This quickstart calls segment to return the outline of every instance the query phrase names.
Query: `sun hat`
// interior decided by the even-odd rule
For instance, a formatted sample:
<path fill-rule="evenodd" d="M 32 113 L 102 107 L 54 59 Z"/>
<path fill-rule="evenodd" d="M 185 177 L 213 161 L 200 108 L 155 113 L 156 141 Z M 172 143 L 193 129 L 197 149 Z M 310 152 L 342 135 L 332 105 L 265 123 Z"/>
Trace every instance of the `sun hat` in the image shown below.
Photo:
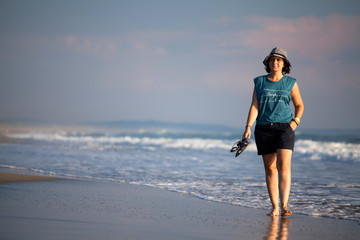
<path fill-rule="evenodd" d="M 266 67 L 268 64 L 268 62 L 271 56 L 277 56 L 283 58 L 288 64 L 289 66 L 289 60 L 287 58 L 287 52 L 284 50 L 278 47 L 274 47 L 276 48 L 273 48 L 269 55 L 265 57 L 265 58 L 263 62 L 263 63 Z"/>

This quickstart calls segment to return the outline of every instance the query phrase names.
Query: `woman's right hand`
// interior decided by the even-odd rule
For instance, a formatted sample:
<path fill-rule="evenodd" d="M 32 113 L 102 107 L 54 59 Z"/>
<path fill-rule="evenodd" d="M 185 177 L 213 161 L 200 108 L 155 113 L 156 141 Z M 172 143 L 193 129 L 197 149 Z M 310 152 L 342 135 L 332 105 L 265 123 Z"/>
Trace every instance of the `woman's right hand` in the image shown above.
<path fill-rule="evenodd" d="M 246 126 L 246 128 L 243 134 L 243 138 L 241 139 L 250 139 L 251 135 L 251 130 L 250 126 Z"/>

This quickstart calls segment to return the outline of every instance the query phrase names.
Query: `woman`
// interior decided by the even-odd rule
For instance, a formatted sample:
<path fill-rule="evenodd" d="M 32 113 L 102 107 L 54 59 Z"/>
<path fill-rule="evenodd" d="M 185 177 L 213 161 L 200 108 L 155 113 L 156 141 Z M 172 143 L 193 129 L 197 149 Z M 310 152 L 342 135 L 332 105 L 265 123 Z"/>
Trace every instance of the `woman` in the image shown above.
<path fill-rule="evenodd" d="M 268 215 L 273 216 L 281 215 L 282 216 L 289 216 L 293 213 L 287 207 L 291 183 L 291 159 L 295 140 L 295 136 L 294 132 L 300 122 L 304 109 L 303 103 L 298 86 L 294 78 L 284 75 L 290 73 L 291 64 L 287 58 L 287 52 L 280 48 L 274 48 L 268 56 L 263 60 L 267 74 L 254 79 L 254 88 L 252 100 L 244 133 L 243 138 L 250 138 L 251 134 L 251 127 L 256 119 L 255 135 L 255 139 L 258 151 L 258 155 L 262 155 L 265 171 L 267 187 L 273 209 Z M 290 101 L 292 101 L 295 108 L 295 116 L 294 118 L 290 108 Z M 279 206 L 279 196 L 281 205 Z"/>

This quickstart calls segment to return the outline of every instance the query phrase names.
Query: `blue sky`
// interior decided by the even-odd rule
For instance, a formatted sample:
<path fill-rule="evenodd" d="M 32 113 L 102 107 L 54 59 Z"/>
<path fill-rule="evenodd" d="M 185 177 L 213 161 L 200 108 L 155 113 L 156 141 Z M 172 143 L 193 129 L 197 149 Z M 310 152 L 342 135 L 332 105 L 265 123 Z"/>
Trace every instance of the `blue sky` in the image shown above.
<path fill-rule="evenodd" d="M 265 74 L 262 61 L 273 47 L 281 47 L 285 49 L 293 66 L 291 76 L 297 78 L 305 105 L 305 111 L 301 125 L 306 128 L 359 128 L 360 79 L 358 73 L 360 65 L 360 10 L 358 1 L 225 1 L 187 1 L 43 1 L 9 1 L 1 0 L 0 8 L 0 119 L 32 119 L 55 123 L 73 123 L 93 121 L 138 120 L 151 120 L 219 124 L 241 127 L 245 125 L 251 98 L 254 77 Z"/>

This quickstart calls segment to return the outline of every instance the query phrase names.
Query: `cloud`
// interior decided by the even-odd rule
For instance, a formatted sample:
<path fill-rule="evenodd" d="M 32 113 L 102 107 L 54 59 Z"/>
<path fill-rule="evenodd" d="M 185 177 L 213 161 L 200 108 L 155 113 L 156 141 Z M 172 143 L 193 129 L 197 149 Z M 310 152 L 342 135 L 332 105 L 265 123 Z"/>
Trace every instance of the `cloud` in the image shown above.
<path fill-rule="evenodd" d="M 59 41 L 61 45 L 65 46 L 65 49 L 74 49 L 77 53 L 92 54 L 99 55 L 103 57 L 108 57 L 114 54 L 117 50 L 118 46 L 120 42 L 119 40 L 115 38 L 100 37 L 82 36 L 70 35 L 65 37 L 61 37 Z"/>
<path fill-rule="evenodd" d="M 156 54 L 161 55 L 167 55 L 167 53 L 166 49 L 162 47 L 158 47 L 157 49 L 156 47 Z"/>
<path fill-rule="evenodd" d="M 167 45 L 171 45 L 181 41 L 182 37 L 186 36 L 186 33 L 173 31 L 155 31 L 137 31 L 115 35 L 96 36 L 86 35 L 78 35 L 74 34 L 60 37 L 57 42 L 59 43 L 62 49 L 71 50 L 81 54 L 88 54 L 108 57 L 111 56 L 122 56 L 132 54 L 138 54 L 160 56 L 168 55 Z"/>
<path fill-rule="evenodd" d="M 131 41 L 130 42 L 131 44 L 133 49 L 140 50 L 142 50 L 146 48 L 146 44 L 133 38 L 129 40 Z"/>
<path fill-rule="evenodd" d="M 221 18 L 212 20 L 209 20 L 208 23 L 216 25 L 226 25 L 232 22 L 233 22 L 233 18 L 232 20 L 229 16 L 222 16 Z"/>
<path fill-rule="evenodd" d="M 143 77 L 145 78 L 140 78 L 135 80 L 134 83 L 133 83 L 136 88 L 142 91 L 150 90 L 148 89 L 150 88 L 154 88 L 156 84 L 156 83 L 153 78 L 147 77 Z"/>
<path fill-rule="evenodd" d="M 242 92 L 248 92 L 253 86 L 252 80 L 256 71 L 254 68 L 254 64 L 250 62 L 245 63 L 243 62 L 237 62 L 228 64 L 216 67 L 216 68 L 209 70 L 205 77 L 205 82 L 208 87 L 214 91 L 221 92 L 225 91 L 230 93 L 231 92 L 241 93 Z"/>
<path fill-rule="evenodd" d="M 75 36 L 69 35 L 71 36 L 66 37 L 65 42 L 66 45 L 69 49 L 77 40 L 77 38 Z"/>
<path fill-rule="evenodd" d="M 242 36 L 240 44 L 246 46 L 254 48 L 265 48 L 269 49 L 275 46 L 279 46 L 291 51 L 297 52 L 298 56 L 304 56 L 319 60 L 331 56 L 343 50 L 360 50 L 360 16 L 352 16 L 332 15 L 330 16 L 320 17 L 310 16 L 293 19 L 273 17 L 252 17 L 248 19 L 248 22 L 253 25 L 252 29 L 241 35 Z"/>

